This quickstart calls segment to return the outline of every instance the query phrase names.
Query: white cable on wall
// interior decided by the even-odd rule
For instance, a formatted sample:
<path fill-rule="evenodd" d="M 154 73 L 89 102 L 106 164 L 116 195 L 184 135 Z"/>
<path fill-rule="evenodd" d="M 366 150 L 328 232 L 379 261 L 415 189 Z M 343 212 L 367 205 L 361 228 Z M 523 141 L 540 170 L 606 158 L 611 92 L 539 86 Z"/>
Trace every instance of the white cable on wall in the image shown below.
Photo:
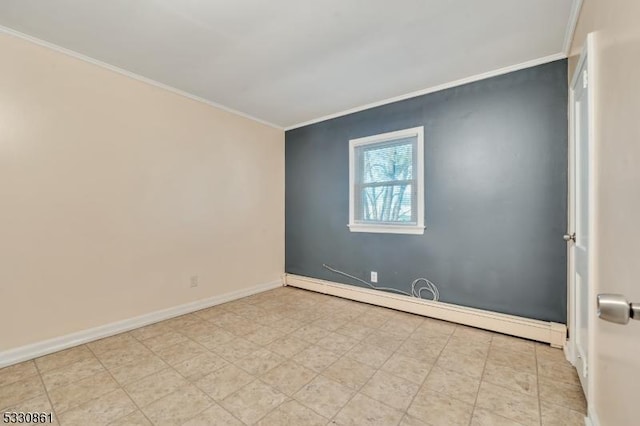
<path fill-rule="evenodd" d="M 333 272 L 347 277 L 353 279 L 366 285 L 373 289 L 394 292 L 408 296 L 423 299 L 422 292 L 426 291 L 432 294 L 432 301 L 439 301 L 439 292 L 437 286 L 433 283 L 425 278 L 418 278 L 411 283 L 411 294 L 404 291 L 392 288 L 375 286 L 368 282 L 357 277 L 331 267 L 323 263 L 323 267 Z M 417 287 L 420 282 L 424 282 L 423 287 Z"/>

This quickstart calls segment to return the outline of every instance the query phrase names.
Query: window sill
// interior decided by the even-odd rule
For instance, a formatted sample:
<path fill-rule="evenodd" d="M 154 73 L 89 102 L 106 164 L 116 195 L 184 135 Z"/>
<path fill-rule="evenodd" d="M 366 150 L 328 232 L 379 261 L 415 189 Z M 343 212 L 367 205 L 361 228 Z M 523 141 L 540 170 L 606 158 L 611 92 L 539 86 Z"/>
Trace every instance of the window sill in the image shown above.
<path fill-rule="evenodd" d="M 424 226 L 406 225 L 376 225 L 354 224 L 349 224 L 348 227 L 351 232 L 378 233 L 404 234 L 423 235 L 425 227 Z"/>

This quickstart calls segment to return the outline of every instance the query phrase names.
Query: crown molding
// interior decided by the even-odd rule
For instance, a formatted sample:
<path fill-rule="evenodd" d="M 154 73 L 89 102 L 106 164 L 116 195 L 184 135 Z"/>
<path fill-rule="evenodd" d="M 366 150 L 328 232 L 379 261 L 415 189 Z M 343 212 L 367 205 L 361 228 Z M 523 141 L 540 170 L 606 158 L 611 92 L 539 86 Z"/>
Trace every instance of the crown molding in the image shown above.
<path fill-rule="evenodd" d="M 583 0 L 573 0 L 572 2 L 569 19 L 566 27 L 562 50 L 566 56 L 569 56 L 570 50 L 580 13 L 583 4 Z"/>
<path fill-rule="evenodd" d="M 289 126 L 283 129 L 287 131 L 328 120 L 384 105 L 451 88 L 520 70 L 566 58 L 567 56 L 562 52 L 506 67 L 468 77 L 438 85 L 375 102 L 359 106 L 335 113 Z"/>

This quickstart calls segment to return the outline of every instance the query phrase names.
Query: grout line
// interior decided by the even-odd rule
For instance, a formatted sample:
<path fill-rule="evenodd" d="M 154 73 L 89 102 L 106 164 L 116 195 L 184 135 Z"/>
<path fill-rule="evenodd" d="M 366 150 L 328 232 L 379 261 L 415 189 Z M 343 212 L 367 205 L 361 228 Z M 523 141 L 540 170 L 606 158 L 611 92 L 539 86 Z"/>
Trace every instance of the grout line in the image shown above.
<path fill-rule="evenodd" d="M 409 417 L 408 411 L 414 403 L 415 399 L 422 389 L 427 380 L 432 373 L 434 368 L 436 367 L 437 362 L 441 356 L 447 346 L 451 340 L 458 326 L 454 324 L 454 327 L 451 333 L 447 337 L 447 339 L 441 350 L 438 353 L 428 373 L 423 380 L 417 393 L 415 394 L 410 403 L 405 411 L 405 415 Z M 438 321 L 442 321 L 444 320 L 435 320 Z"/>
<path fill-rule="evenodd" d="M 154 423 L 147 416 L 142 409 L 138 404 L 131 396 L 127 391 L 116 379 L 111 372 L 103 363 L 98 357 L 93 350 L 87 344 L 87 347 L 89 350 L 102 366 L 105 370 L 111 377 L 117 385 L 127 396 L 142 415 L 152 424 Z M 114 420 L 115 421 L 123 418 L 133 413 L 128 413 L 119 418 Z M 126 333 L 121 333 L 124 334 Z M 114 422 L 109 422 L 112 423 Z"/>
<path fill-rule="evenodd" d="M 476 396 L 474 401 L 470 420 L 469 421 L 469 425 L 471 426 L 476 408 L 481 386 L 484 379 L 484 376 L 486 371 L 486 367 L 488 362 L 488 358 L 490 353 L 494 335 L 492 333 L 489 343 L 487 354 L 485 357 L 483 368 L 478 385 L 478 389 L 476 393 Z"/>
<path fill-rule="evenodd" d="M 536 367 L 536 386 L 537 390 L 536 394 L 538 403 L 538 410 L 539 420 L 538 424 L 541 425 L 542 423 L 542 409 L 541 407 L 540 388 L 539 373 L 537 348 L 534 343 L 534 355 Z"/>
<path fill-rule="evenodd" d="M 45 392 L 45 394 L 48 400 L 51 407 L 51 409 L 55 417 L 56 421 L 60 426 L 61 422 L 60 417 L 58 414 L 50 397 L 49 392 L 44 382 L 40 369 L 34 359 L 29 362 L 33 362 L 37 372 L 37 374 L 39 378 Z"/>

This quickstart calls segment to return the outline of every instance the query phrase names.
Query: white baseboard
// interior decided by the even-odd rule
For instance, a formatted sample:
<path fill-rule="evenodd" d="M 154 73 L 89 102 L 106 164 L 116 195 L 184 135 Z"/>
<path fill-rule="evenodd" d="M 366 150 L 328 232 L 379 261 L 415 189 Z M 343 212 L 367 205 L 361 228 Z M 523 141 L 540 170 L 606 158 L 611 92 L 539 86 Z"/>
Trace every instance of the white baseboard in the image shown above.
<path fill-rule="evenodd" d="M 547 343 L 554 347 L 562 348 L 566 339 L 566 326 L 562 324 L 542 321 L 440 302 L 436 302 L 374 290 L 317 279 L 289 274 L 285 274 L 285 281 L 287 285 L 385 307 L 416 314 L 524 338 Z"/>
<path fill-rule="evenodd" d="M 281 279 L 266 283 L 208 298 L 153 312 L 132 318 L 127 319 L 38 342 L 0 352 L 0 368 L 35 358 L 89 342 L 124 332 L 164 320 L 179 316 L 269 290 L 283 286 Z"/>
<path fill-rule="evenodd" d="M 563 346 L 563 350 L 565 357 L 570 364 L 575 366 L 575 357 L 573 341 L 569 340 L 567 340 Z"/>
<path fill-rule="evenodd" d="M 590 407 L 589 406 L 587 417 L 584 418 L 585 422 L 585 426 L 600 426 L 600 424 L 596 414 L 594 410 Z"/>

